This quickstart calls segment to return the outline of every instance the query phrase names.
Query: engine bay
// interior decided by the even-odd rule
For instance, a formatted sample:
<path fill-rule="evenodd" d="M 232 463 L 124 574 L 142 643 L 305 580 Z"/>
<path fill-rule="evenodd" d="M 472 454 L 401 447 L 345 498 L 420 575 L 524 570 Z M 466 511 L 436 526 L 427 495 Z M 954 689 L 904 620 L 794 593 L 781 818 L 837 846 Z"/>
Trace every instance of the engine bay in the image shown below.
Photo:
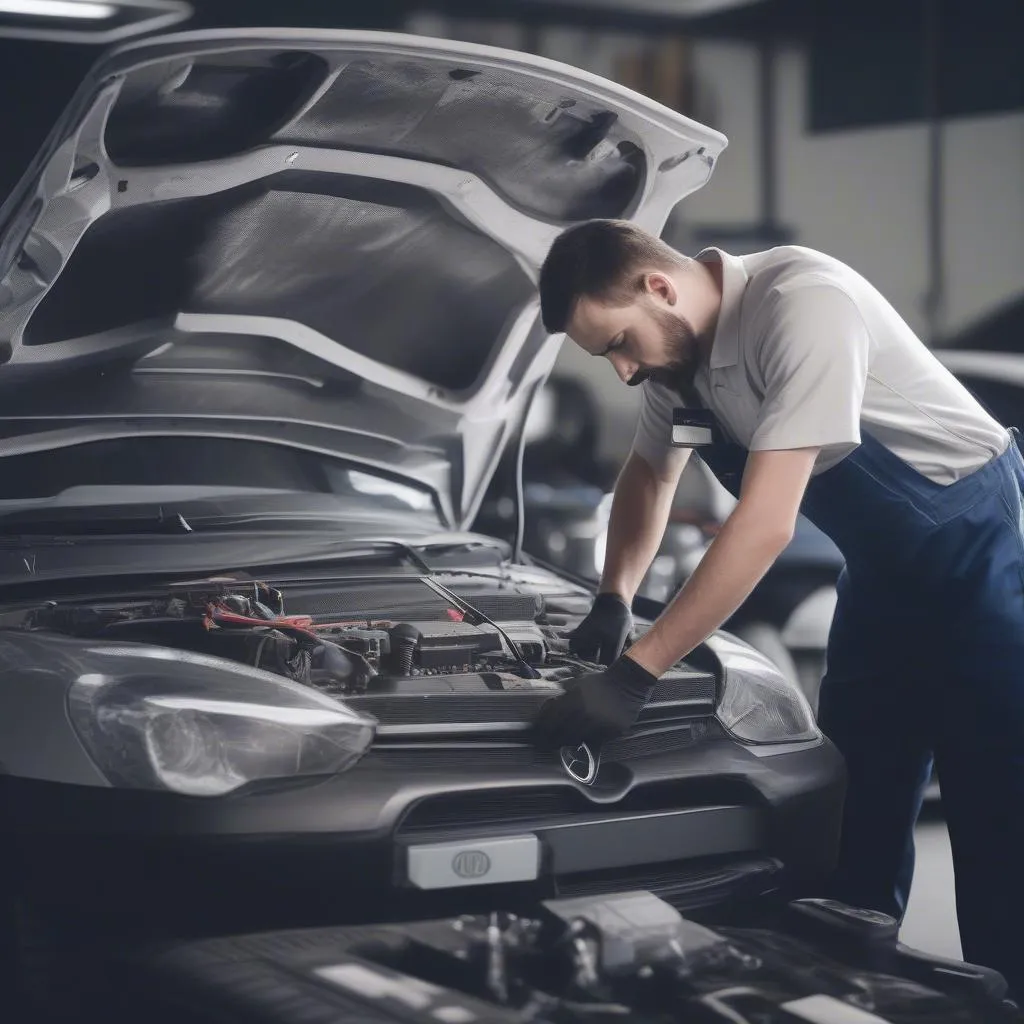
<path fill-rule="evenodd" d="M 281 588 L 267 583 L 224 578 L 169 585 L 158 592 L 98 600 L 51 601 L 23 612 L 16 624 L 10 614 L 0 616 L 0 624 L 88 639 L 141 643 L 222 658 L 286 677 L 333 695 L 346 696 L 393 692 L 397 681 L 409 681 L 418 691 L 430 677 L 469 676 L 462 689 L 518 690 L 550 686 L 596 667 L 571 655 L 567 636 L 581 616 L 549 610 L 542 594 L 519 587 L 503 591 L 495 584 L 476 586 L 472 604 L 434 578 L 377 578 Z M 483 612 L 475 602 L 487 605 L 494 617 Z M 298 608 L 297 614 L 286 609 L 286 601 Z"/>

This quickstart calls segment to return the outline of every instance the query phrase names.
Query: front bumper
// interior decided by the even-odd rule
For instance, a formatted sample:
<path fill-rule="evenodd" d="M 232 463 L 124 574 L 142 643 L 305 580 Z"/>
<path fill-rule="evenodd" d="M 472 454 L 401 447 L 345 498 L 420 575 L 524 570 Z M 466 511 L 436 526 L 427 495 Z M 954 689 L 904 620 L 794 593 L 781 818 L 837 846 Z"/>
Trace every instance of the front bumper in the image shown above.
<path fill-rule="evenodd" d="M 678 727 L 631 738 L 633 757 L 606 758 L 594 786 L 581 786 L 566 775 L 558 758 L 519 744 L 379 745 L 347 774 L 303 786 L 254 788 L 216 799 L 72 786 L 4 777 L 0 785 L 18 876 L 34 904 L 122 922 L 126 926 L 157 924 L 159 931 L 193 935 L 211 930 L 367 921 L 473 909 L 482 902 L 533 900 L 571 891 L 609 893 L 644 878 L 650 888 L 676 892 L 687 909 L 781 886 L 787 893 L 812 891 L 836 857 L 845 777 L 841 756 L 827 741 L 767 757 L 753 754 L 709 725 L 687 744 L 679 742 Z M 424 875 L 410 870 L 410 858 L 449 843 L 448 865 L 459 851 L 514 837 L 529 839 L 536 850 L 535 873 L 487 876 L 471 865 L 453 884 L 424 884 Z"/>

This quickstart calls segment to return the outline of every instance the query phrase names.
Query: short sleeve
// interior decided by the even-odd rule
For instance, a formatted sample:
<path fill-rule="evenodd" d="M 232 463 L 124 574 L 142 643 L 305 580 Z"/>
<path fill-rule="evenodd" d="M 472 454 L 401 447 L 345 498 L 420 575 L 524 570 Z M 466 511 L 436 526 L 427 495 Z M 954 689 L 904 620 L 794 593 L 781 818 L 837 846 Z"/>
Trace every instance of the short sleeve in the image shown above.
<path fill-rule="evenodd" d="M 860 421 L 870 356 L 870 335 L 854 300 L 840 288 L 826 283 L 798 287 L 780 296 L 755 354 L 766 390 L 760 413 L 749 447 L 751 451 L 819 447 L 831 457 L 844 457 L 861 443 Z"/>
<path fill-rule="evenodd" d="M 667 475 L 685 465 L 690 451 L 672 446 L 673 409 L 686 404 L 676 394 L 663 386 L 647 380 L 642 386 L 641 406 L 632 448 L 635 453 L 639 455 L 660 475 Z"/>

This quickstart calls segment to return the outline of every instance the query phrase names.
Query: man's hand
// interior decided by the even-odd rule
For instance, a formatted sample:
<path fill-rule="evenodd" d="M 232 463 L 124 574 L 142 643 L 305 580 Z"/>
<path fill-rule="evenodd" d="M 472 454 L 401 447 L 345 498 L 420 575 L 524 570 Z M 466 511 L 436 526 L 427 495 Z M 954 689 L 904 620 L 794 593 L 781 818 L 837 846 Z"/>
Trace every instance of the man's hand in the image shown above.
<path fill-rule="evenodd" d="M 595 661 L 608 666 L 621 655 L 633 627 L 633 618 L 630 608 L 622 598 L 613 593 L 599 593 L 596 598 L 589 613 L 575 630 L 568 635 L 570 651 L 586 661 Z"/>
<path fill-rule="evenodd" d="M 599 744 L 622 735 L 634 725 L 642 708 L 650 698 L 658 680 L 625 654 L 602 672 L 589 673 L 565 684 L 570 688 L 564 693 L 548 700 L 542 705 L 535 723 L 535 743 L 542 749 L 556 749 L 561 746 L 588 743 Z"/>

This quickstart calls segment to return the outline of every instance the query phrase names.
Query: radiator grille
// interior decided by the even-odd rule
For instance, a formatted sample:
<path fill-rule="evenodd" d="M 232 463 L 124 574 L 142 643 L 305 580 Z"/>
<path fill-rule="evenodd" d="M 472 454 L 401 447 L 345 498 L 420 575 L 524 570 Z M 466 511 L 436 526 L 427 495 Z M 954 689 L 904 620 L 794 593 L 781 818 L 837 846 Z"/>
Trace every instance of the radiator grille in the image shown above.
<path fill-rule="evenodd" d="M 368 694 L 346 698 L 346 703 L 376 717 L 382 725 L 391 726 L 436 724 L 440 726 L 503 723 L 521 726 L 532 722 L 544 701 L 553 697 L 550 689 L 499 691 L 477 693 L 453 692 L 446 683 L 438 685 L 438 692 L 413 694 Z M 639 722 L 697 718 L 710 715 L 714 711 L 715 683 L 714 678 L 692 673 L 663 679 L 656 689 L 650 705 L 641 712 Z"/>
<path fill-rule="evenodd" d="M 471 826 L 475 829 L 524 822 L 551 821 L 593 811 L 595 806 L 570 785 L 554 787 L 539 787 L 517 790 L 513 789 L 487 790 L 452 794 L 426 799 L 413 806 L 402 821 L 397 834 L 401 835 L 453 826 Z"/>
<path fill-rule="evenodd" d="M 551 691 L 467 694 L 371 695 L 346 698 L 346 703 L 353 708 L 374 715 L 383 725 L 406 725 L 432 723 L 445 724 L 525 723 L 531 721 L 542 703 L 551 696 Z"/>
<path fill-rule="evenodd" d="M 697 719 L 682 726 L 632 734 L 607 744 L 602 749 L 602 760 L 607 761 L 626 760 L 637 757 L 648 757 L 687 749 L 713 736 L 722 736 L 721 730 L 714 719 Z"/>
<path fill-rule="evenodd" d="M 659 782 L 638 787 L 613 803 L 598 803 L 571 784 L 467 791 L 425 798 L 406 811 L 397 831 L 398 836 L 437 830 L 477 830 L 498 826 L 518 826 L 528 829 L 554 825 L 563 820 L 573 820 L 584 814 L 608 817 L 750 802 L 751 792 L 744 785 L 716 778 Z"/>
<path fill-rule="evenodd" d="M 656 686 L 651 699 L 652 703 L 686 700 L 714 705 L 716 698 L 716 682 L 714 676 L 683 670 L 664 675 Z"/>
<path fill-rule="evenodd" d="M 390 747 L 379 743 L 360 761 L 360 767 L 373 772 L 429 773 L 455 770 L 461 773 L 508 771 L 561 770 L 558 752 L 540 751 L 529 744 L 513 744 L 463 743 L 447 745 L 414 744 Z M 685 725 L 634 734 L 608 744 L 601 750 L 604 763 L 686 750 L 710 738 L 716 738 L 724 735 L 714 719 L 688 721 Z"/>
<path fill-rule="evenodd" d="M 389 748 L 383 745 L 376 745 L 359 761 L 359 769 L 371 772 L 396 772 L 406 775 L 414 773 L 426 774 L 456 771 L 460 773 L 530 771 L 557 768 L 560 763 L 557 753 L 540 751 L 528 745 L 519 746 L 463 745 L 429 747 L 417 746 Z"/>

